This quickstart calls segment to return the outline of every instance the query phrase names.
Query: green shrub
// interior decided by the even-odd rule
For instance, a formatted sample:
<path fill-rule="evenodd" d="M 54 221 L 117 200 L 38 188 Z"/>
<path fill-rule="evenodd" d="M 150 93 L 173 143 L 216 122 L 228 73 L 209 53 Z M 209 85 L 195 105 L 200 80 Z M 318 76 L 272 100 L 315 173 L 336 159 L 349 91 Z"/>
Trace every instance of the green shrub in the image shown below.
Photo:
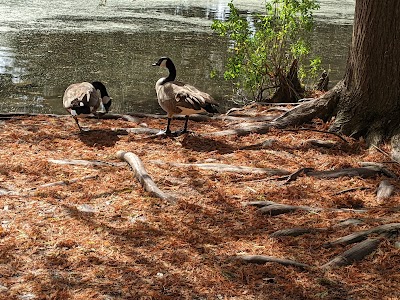
<path fill-rule="evenodd" d="M 297 59 L 300 64 L 300 76 L 308 75 L 306 70 L 316 73 L 320 63 L 320 59 L 312 59 L 313 64 L 307 68 L 302 68 L 302 61 L 309 56 L 310 48 L 307 36 L 313 29 L 313 11 L 319 7 L 315 0 L 271 0 L 266 2 L 264 15 L 256 15 L 250 18 L 241 14 L 238 9 L 234 6 L 233 2 L 229 3 L 230 13 L 229 17 L 226 21 L 214 20 L 211 28 L 220 35 L 228 37 L 231 43 L 230 52 L 224 74 L 224 78 L 233 82 L 237 93 L 250 96 L 256 101 L 261 101 L 271 96 L 280 84 L 279 79 L 287 73 L 293 60 Z"/>

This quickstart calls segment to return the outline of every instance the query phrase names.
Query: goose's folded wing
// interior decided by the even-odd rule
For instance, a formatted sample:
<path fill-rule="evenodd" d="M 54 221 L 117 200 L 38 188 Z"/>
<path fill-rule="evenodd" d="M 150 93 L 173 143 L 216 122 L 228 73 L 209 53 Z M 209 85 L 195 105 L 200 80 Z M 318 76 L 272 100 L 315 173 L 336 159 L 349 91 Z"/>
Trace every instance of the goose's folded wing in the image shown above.
<path fill-rule="evenodd" d="M 70 85 L 66 90 L 63 97 L 63 103 L 65 107 L 68 107 L 79 106 L 79 104 L 85 97 L 86 95 L 86 102 L 95 96 L 97 97 L 97 93 L 93 93 L 94 91 L 94 87 L 89 83 L 83 82 L 85 83 L 79 83 Z"/>
<path fill-rule="evenodd" d="M 177 106 L 185 107 L 190 108 L 194 108 L 195 110 L 199 110 L 210 104 L 218 105 L 218 103 L 208 94 L 199 90 L 193 86 L 186 84 L 182 86 L 176 86 L 175 93 L 175 98 L 177 102 Z"/>

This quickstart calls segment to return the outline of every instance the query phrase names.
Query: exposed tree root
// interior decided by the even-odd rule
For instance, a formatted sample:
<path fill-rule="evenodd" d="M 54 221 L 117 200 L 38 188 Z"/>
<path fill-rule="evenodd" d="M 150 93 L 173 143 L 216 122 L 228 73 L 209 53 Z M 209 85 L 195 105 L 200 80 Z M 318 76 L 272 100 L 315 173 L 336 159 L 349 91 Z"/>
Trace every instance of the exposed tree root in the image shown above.
<path fill-rule="evenodd" d="M 250 263 L 261 264 L 270 263 L 268 262 L 281 264 L 287 266 L 293 266 L 298 267 L 304 269 L 310 269 L 311 267 L 309 265 L 292 260 L 287 259 L 283 259 L 275 257 L 262 255 L 240 255 L 235 257 L 244 262 Z"/>
<path fill-rule="evenodd" d="M 294 237 L 299 236 L 304 234 L 315 233 L 328 230 L 325 228 L 303 228 L 300 227 L 296 228 L 292 228 L 284 229 L 276 231 L 269 235 L 272 237 L 277 237 L 290 236 Z"/>
<path fill-rule="evenodd" d="M 62 160 L 58 159 L 49 159 L 48 162 L 56 164 L 65 165 L 73 165 L 92 166 L 110 166 L 119 167 L 124 165 L 124 163 L 116 163 L 103 161 L 95 160 L 91 160 L 63 159 Z"/>
<path fill-rule="evenodd" d="M 281 204 L 271 201 L 254 201 L 250 202 L 244 203 L 245 206 L 254 206 L 259 207 L 258 212 L 262 214 L 266 214 L 270 216 L 275 216 L 281 214 L 290 213 L 299 210 L 311 212 L 327 211 L 340 212 L 345 212 L 364 213 L 368 211 L 364 209 L 350 209 L 344 208 L 340 209 L 332 208 L 325 208 L 305 206 L 300 206 Z"/>
<path fill-rule="evenodd" d="M 147 172 L 142 162 L 138 156 L 131 152 L 118 151 L 116 155 L 118 158 L 128 163 L 131 167 L 134 173 L 135 177 L 141 184 L 144 189 L 152 195 L 161 199 L 173 203 L 176 201 L 175 197 L 167 194 L 158 188 L 154 181 L 152 179 Z"/>
<path fill-rule="evenodd" d="M 327 263 L 320 268 L 327 269 L 336 267 L 345 266 L 351 264 L 354 262 L 361 260 L 366 256 L 376 250 L 382 240 L 378 238 L 371 238 L 364 241 L 354 246 L 348 250 L 337 256 L 333 259 Z"/>
<path fill-rule="evenodd" d="M 350 188 L 342 190 L 333 194 L 334 196 L 343 194 L 359 190 L 367 190 L 371 188 L 368 187 L 353 187 L 355 188 Z"/>
<path fill-rule="evenodd" d="M 221 172 L 243 173 L 258 174 L 278 175 L 289 174 L 289 172 L 285 170 L 281 169 L 261 168 L 250 167 L 244 166 L 237 166 L 224 164 L 214 163 L 192 163 L 194 164 L 186 163 L 176 163 L 166 162 L 158 160 L 153 160 L 149 162 L 160 165 L 168 165 L 178 167 L 193 167 L 201 169 L 206 170 Z"/>
<path fill-rule="evenodd" d="M 331 247 L 337 245 L 346 245 L 359 242 L 366 239 L 368 235 L 375 234 L 385 234 L 389 232 L 399 232 L 400 230 L 400 223 L 389 223 L 391 224 L 387 224 L 375 227 L 370 229 L 357 232 L 348 235 L 340 238 L 328 243 L 324 244 L 324 247 Z"/>
<path fill-rule="evenodd" d="M 390 184 L 387 180 L 384 180 L 380 182 L 380 183 L 377 190 L 377 200 L 379 204 L 382 204 L 384 200 L 390 198 L 394 191 L 394 186 Z"/>
<path fill-rule="evenodd" d="M 87 180 L 94 179 L 98 178 L 98 175 L 91 175 L 80 178 L 75 178 L 73 179 L 60 181 L 43 184 L 33 188 L 28 189 L 28 191 L 31 191 L 36 190 L 40 188 L 43 188 L 56 186 L 63 185 L 67 185 L 78 182 Z"/>
<path fill-rule="evenodd" d="M 385 171 L 387 170 L 377 165 L 372 165 L 363 167 L 355 168 L 349 168 L 333 170 L 323 171 L 314 171 L 310 168 L 302 168 L 293 173 L 287 176 L 284 176 L 277 178 L 281 180 L 285 180 L 285 184 L 295 180 L 299 177 L 304 174 L 305 175 L 314 177 L 319 178 L 325 178 L 329 179 L 343 177 L 347 176 L 348 177 L 354 177 L 358 176 L 364 178 L 368 178 L 383 174 L 389 177 L 393 177 L 393 173 Z"/>

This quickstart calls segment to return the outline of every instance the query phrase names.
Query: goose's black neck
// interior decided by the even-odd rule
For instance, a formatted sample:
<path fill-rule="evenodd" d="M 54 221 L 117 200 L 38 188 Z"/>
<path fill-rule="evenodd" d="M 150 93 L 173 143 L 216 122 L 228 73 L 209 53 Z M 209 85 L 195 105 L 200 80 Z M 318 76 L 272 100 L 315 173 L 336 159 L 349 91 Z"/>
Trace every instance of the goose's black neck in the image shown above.
<path fill-rule="evenodd" d="M 166 67 L 169 71 L 169 75 L 168 76 L 164 81 L 164 83 L 172 81 L 174 81 L 176 77 L 176 70 L 175 66 L 172 61 L 171 59 L 167 59 L 166 63 Z"/>

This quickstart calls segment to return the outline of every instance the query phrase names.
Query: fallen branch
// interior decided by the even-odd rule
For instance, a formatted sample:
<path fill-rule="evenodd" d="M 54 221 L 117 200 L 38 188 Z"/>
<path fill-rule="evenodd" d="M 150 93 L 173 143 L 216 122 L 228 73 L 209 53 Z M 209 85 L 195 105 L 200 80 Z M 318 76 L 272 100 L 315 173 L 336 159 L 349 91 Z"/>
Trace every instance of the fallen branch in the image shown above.
<path fill-rule="evenodd" d="M 158 188 L 154 181 L 152 179 L 147 172 L 142 162 L 138 156 L 131 152 L 118 151 L 116 155 L 118 158 L 128 163 L 131 167 L 134 173 L 136 179 L 140 182 L 144 189 L 152 195 L 157 197 L 163 200 L 165 200 L 171 203 L 174 203 L 176 199 L 172 196 L 167 194 Z"/>
<path fill-rule="evenodd" d="M 206 170 L 221 172 L 244 173 L 257 174 L 280 175 L 288 174 L 289 172 L 285 170 L 281 169 L 263 168 L 259 168 L 243 166 L 237 166 L 225 164 L 213 163 L 192 163 L 194 164 L 186 163 L 173 163 L 156 160 L 153 160 L 149 162 L 159 165 L 168 165 L 178 167 L 193 167 L 201 169 Z"/>
<path fill-rule="evenodd" d="M 240 260 L 248 263 L 263 264 L 267 263 L 269 262 L 281 264 L 287 266 L 292 266 L 299 267 L 303 269 L 308 269 L 312 267 L 309 265 L 292 260 L 287 259 L 283 259 L 275 257 L 262 255 L 238 255 L 240 256 L 235 256 Z"/>

